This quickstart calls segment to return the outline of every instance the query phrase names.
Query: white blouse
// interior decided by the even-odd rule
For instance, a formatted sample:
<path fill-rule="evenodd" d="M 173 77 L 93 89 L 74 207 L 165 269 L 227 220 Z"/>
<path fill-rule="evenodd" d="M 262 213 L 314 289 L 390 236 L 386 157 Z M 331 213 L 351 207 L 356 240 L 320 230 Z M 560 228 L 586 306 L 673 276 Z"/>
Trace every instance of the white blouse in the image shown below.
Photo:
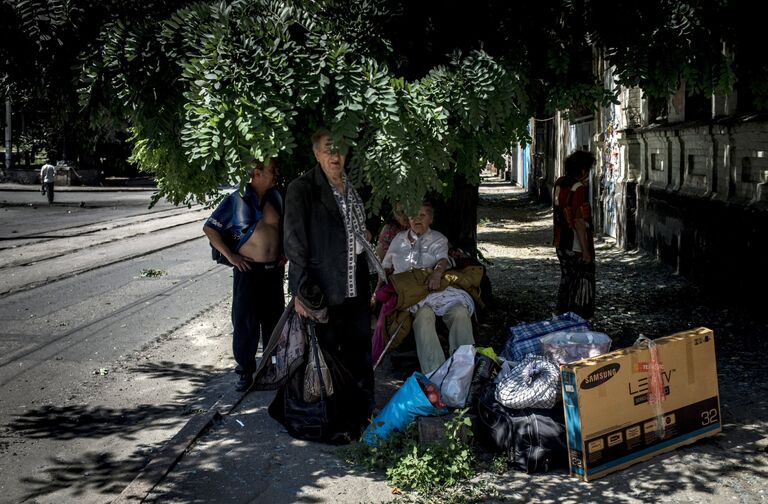
<path fill-rule="evenodd" d="M 393 268 L 396 274 L 416 268 L 433 268 L 440 259 L 447 259 L 452 266 L 453 262 L 448 255 L 449 248 L 447 239 L 444 235 L 437 231 L 430 229 L 419 237 L 410 230 L 400 232 L 393 239 L 383 261 L 384 268 Z M 474 313 L 474 303 L 470 295 L 461 289 L 448 286 L 445 290 L 428 294 L 423 300 L 411 307 L 410 311 L 414 313 L 422 306 L 426 305 L 431 307 L 437 316 L 443 316 L 450 307 L 456 304 L 462 304 L 466 306 L 470 315 Z"/>
<path fill-rule="evenodd" d="M 393 268 L 396 274 L 416 268 L 433 268 L 440 259 L 445 259 L 451 262 L 448 255 L 449 248 L 447 238 L 440 232 L 430 229 L 419 237 L 410 229 L 398 233 L 393 239 L 383 261 L 384 268 Z"/>

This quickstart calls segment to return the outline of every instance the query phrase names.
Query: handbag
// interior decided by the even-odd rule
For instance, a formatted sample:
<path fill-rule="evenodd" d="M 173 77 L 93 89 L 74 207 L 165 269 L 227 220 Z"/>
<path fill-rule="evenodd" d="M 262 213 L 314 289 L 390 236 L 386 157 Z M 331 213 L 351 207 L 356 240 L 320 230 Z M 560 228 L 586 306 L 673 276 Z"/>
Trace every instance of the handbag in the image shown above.
<path fill-rule="evenodd" d="M 333 381 L 323 353 L 319 348 L 315 337 L 310 342 L 310 352 L 304 376 L 304 383 L 303 398 L 306 403 L 313 403 L 319 401 L 324 397 L 328 397 L 332 396 L 334 392 Z M 309 323 L 314 327 L 314 322 Z M 302 319 L 301 324 L 305 323 Z"/>
<path fill-rule="evenodd" d="M 228 261 L 224 255 L 211 244 L 211 252 L 212 258 L 216 263 L 221 264 L 232 267 L 233 265 Z"/>

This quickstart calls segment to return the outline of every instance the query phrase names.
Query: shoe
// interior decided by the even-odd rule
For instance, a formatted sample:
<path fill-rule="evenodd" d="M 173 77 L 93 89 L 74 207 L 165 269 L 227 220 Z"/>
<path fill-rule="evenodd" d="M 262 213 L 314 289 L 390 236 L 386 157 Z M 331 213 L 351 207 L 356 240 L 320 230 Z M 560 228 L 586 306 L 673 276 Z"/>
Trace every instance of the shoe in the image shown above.
<path fill-rule="evenodd" d="M 235 389 L 238 392 L 246 392 L 250 388 L 253 383 L 253 379 L 251 374 L 240 374 L 238 382 Z"/>

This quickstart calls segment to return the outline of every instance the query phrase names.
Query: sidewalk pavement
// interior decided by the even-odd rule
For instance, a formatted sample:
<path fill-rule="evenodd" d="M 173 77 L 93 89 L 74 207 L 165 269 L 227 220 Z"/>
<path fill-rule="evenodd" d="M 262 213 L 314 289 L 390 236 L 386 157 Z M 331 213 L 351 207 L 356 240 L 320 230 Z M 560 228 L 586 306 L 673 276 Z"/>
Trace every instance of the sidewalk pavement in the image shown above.
<path fill-rule="evenodd" d="M 149 491 L 153 482 L 145 480 L 160 476 L 159 471 L 155 474 L 140 475 L 114 503 L 136 502 L 146 495 L 144 502 L 169 503 L 200 503 L 267 502 L 271 503 L 320 502 L 336 503 L 387 502 L 395 497 L 387 484 L 385 475 L 371 473 L 348 465 L 340 454 L 343 448 L 293 439 L 282 427 L 267 414 L 267 408 L 275 395 L 273 391 L 253 392 L 246 395 L 232 394 L 222 389 L 222 397 L 218 404 L 221 415 L 206 413 L 207 419 L 193 421 L 203 434 L 187 449 L 177 450 L 184 454 L 158 485 Z M 380 382 L 391 371 L 382 369 L 376 376 Z M 222 385 L 232 391 L 234 380 L 227 380 Z M 182 446 L 186 440 L 175 438 Z M 172 454 L 165 463 L 171 462 Z"/>
<path fill-rule="evenodd" d="M 387 485 L 386 474 L 369 472 L 345 462 L 342 448 L 294 439 L 267 414 L 267 408 L 274 396 L 274 392 L 254 392 L 244 396 L 227 395 L 234 385 L 232 379 L 220 382 L 222 397 L 217 406 L 222 415 L 209 412 L 191 421 L 186 429 L 199 430 L 202 434 L 195 440 L 189 431 L 168 444 L 176 450 L 146 474 L 140 475 L 114 503 L 140 502 L 170 504 L 211 503 L 351 503 L 412 502 Z M 588 484 L 568 476 L 565 469 L 531 475 L 512 470 L 502 474 L 482 472 L 471 481 L 472 486 L 489 488 L 485 498 L 465 502 L 632 503 L 657 502 L 725 502 L 756 503 L 768 501 L 765 485 L 768 455 L 751 450 L 762 442 L 760 428 L 726 423 L 724 433 L 675 450 Z M 382 370 L 377 370 L 376 379 L 394 391 L 402 380 L 392 379 L 393 371 L 385 357 Z M 416 502 L 446 502 L 422 500 Z"/>

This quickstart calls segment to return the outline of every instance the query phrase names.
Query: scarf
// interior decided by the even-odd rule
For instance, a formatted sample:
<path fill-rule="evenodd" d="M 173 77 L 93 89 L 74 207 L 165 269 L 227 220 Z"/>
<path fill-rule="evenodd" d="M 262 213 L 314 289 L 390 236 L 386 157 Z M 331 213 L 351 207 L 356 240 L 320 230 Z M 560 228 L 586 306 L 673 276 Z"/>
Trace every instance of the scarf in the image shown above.
<path fill-rule="evenodd" d="M 343 181 L 345 190 L 345 194 L 341 194 L 334 185 L 329 182 L 338 206 L 343 217 L 345 227 L 347 243 L 347 265 L 346 298 L 357 297 L 356 274 L 356 247 L 355 242 L 358 236 L 365 237 L 365 209 L 362 200 L 357 192 L 353 187 L 349 185 L 346 174 L 343 174 Z"/>

